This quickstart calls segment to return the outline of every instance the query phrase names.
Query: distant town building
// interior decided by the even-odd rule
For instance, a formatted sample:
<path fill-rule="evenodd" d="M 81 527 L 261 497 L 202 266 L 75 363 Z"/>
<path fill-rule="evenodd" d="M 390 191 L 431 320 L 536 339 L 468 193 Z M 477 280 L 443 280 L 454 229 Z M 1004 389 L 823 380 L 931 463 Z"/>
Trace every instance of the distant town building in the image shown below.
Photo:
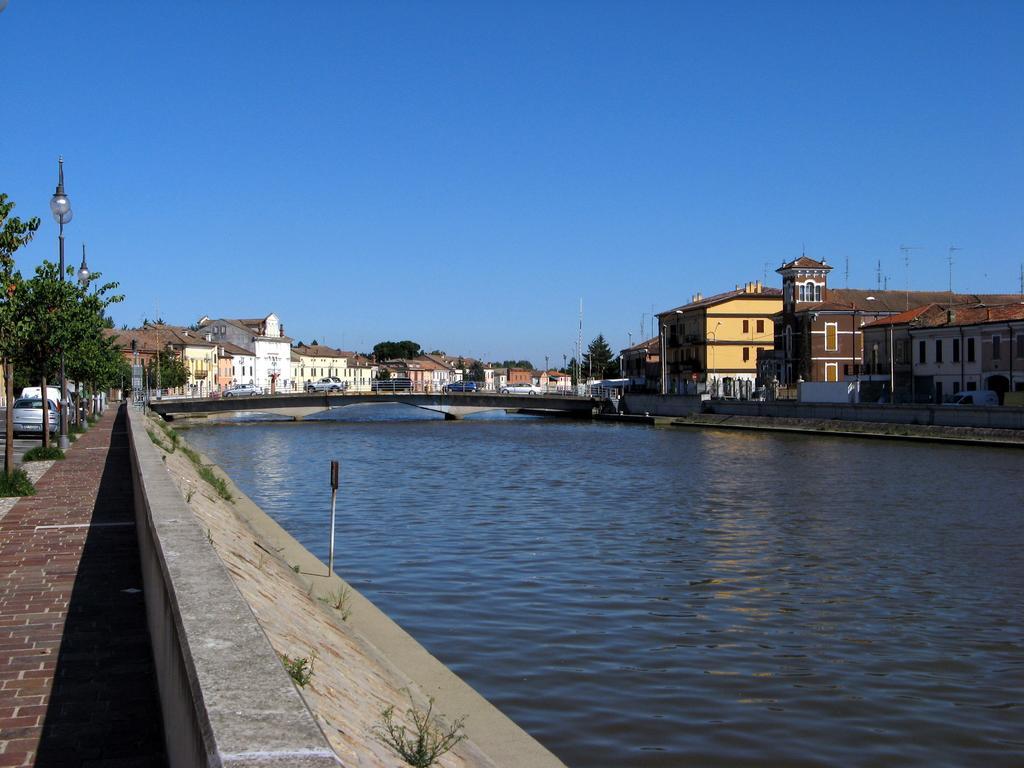
<path fill-rule="evenodd" d="M 661 367 L 660 362 L 661 341 L 659 337 L 655 337 L 620 351 L 620 362 L 621 376 L 629 380 L 629 386 L 631 390 L 641 392 L 660 392 Z"/>
<path fill-rule="evenodd" d="M 1024 304 L 1019 302 L 992 306 L 930 304 L 867 323 L 862 328 L 865 357 L 861 385 L 861 401 L 941 403 L 959 392 L 982 389 L 996 391 L 1002 400 L 1007 392 L 1024 392 Z"/>
<path fill-rule="evenodd" d="M 777 289 L 765 288 L 759 280 L 706 298 L 699 293 L 693 296 L 691 302 L 658 314 L 662 361 L 660 389 L 668 394 L 693 394 L 706 391 L 718 396 L 731 397 L 747 397 L 754 388 L 758 372 L 758 352 L 774 347 L 774 317 L 782 307 L 782 292 Z"/>
<path fill-rule="evenodd" d="M 252 383 L 268 392 L 276 391 L 279 385 L 284 390 L 291 389 L 291 339 L 284 335 L 284 328 L 276 314 L 272 313 L 262 318 L 250 319 L 233 319 L 223 318 L 215 319 L 205 316 L 199 320 L 200 331 L 217 343 L 228 342 L 252 353 L 254 359 Z"/>
<path fill-rule="evenodd" d="M 803 381 L 835 382 L 859 378 L 864 357 L 862 327 L 870 322 L 930 304 L 961 305 L 997 305 L 1014 301 L 1014 297 L 1007 295 L 960 294 L 929 291 L 875 291 L 860 289 L 832 289 L 828 287 L 828 275 L 832 267 L 825 262 L 802 256 L 781 266 L 775 271 L 783 277 L 783 308 L 775 319 L 775 349 L 779 352 L 776 375 L 780 384 L 787 385 Z"/>

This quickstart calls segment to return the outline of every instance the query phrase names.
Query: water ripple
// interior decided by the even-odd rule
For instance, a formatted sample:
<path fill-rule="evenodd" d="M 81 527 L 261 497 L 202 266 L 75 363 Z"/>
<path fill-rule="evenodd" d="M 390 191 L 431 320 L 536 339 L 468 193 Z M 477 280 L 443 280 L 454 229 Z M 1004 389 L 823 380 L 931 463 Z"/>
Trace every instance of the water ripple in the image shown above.
<path fill-rule="evenodd" d="M 338 570 L 447 664 L 573 766 L 788 765 L 1020 765 L 1023 691 L 1024 484 L 1018 482 L 1020 454 L 1011 451 L 654 429 L 510 418 L 442 422 L 396 406 L 353 408 L 315 423 L 194 427 L 188 437 L 224 467 L 253 498 L 316 554 L 326 559 L 329 459 L 341 459 L 343 488 L 338 505 Z"/>

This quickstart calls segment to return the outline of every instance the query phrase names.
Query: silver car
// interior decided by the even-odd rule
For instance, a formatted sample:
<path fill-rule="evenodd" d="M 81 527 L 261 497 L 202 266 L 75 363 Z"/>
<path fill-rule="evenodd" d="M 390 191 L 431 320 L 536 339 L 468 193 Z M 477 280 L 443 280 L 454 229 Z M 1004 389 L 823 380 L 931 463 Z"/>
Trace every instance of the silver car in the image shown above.
<path fill-rule="evenodd" d="M 13 429 L 15 436 L 22 435 L 42 435 L 43 411 L 42 400 L 38 398 L 28 398 L 21 398 L 15 401 L 12 414 L 13 420 Z M 48 428 L 51 433 L 56 433 L 59 425 L 59 416 L 56 402 L 49 400 Z"/>
<path fill-rule="evenodd" d="M 244 397 L 260 395 L 263 390 L 252 384 L 236 384 L 225 389 L 222 394 L 222 398 L 237 397 Z"/>

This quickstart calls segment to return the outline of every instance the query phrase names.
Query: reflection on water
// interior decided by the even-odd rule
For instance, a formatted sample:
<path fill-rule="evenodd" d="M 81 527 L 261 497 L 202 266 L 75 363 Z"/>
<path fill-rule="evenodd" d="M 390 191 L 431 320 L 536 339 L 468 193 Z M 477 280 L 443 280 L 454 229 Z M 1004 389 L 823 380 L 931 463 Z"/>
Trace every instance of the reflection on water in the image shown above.
<path fill-rule="evenodd" d="M 449 422 L 411 408 L 359 406 L 333 413 L 325 422 L 195 428 L 187 437 L 227 469 L 241 487 L 315 553 L 326 559 L 330 458 L 342 459 L 338 571 L 419 639 L 424 645 L 572 766 L 791 765 L 1020 765 L 1024 747 L 1024 653 L 1022 631 L 1024 489 L 1018 452 L 819 438 L 627 427 L 509 417 Z"/>

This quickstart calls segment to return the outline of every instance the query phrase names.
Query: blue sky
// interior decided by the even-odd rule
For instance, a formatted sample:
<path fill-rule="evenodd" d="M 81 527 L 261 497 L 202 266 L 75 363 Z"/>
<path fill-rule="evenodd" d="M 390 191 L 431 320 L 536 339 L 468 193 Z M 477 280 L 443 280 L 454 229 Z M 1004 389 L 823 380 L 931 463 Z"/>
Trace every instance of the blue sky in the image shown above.
<path fill-rule="evenodd" d="M 277 312 L 291 336 L 365 351 L 379 340 L 412 338 L 427 348 L 494 359 L 529 357 L 537 365 L 573 352 L 579 297 L 584 298 L 584 341 L 602 332 L 616 349 L 640 338 L 642 315 L 765 276 L 778 286 L 774 268 L 802 251 L 835 265 L 831 285 L 858 287 L 875 287 L 877 261 L 895 289 L 908 281 L 899 245 L 911 244 L 910 283 L 914 288 L 945 289 L 948 247 L 959 246 L 952 274 L 957 291 L 1016 292 L 1024 253 L 1024 45 L 1024 2 L 755 2 L 287 3 L 10 0 L 0 19 L 4 87 L 0 111 L 0 189 L 17 201 L 16 215 L 44 217 L 40 234 L 18 259 L 24 272 L 57 253 L 56 225 L 47 211 L 61 153 L 75 218 L 66 228 L 69 260 L 78 261 L 84 240 L 92 267 L 119 281 L 127 298 L 113 313 L 118 325 L 161 314 L 167 322 L 188 323 L 203 315 L 254 316 Z"/>

